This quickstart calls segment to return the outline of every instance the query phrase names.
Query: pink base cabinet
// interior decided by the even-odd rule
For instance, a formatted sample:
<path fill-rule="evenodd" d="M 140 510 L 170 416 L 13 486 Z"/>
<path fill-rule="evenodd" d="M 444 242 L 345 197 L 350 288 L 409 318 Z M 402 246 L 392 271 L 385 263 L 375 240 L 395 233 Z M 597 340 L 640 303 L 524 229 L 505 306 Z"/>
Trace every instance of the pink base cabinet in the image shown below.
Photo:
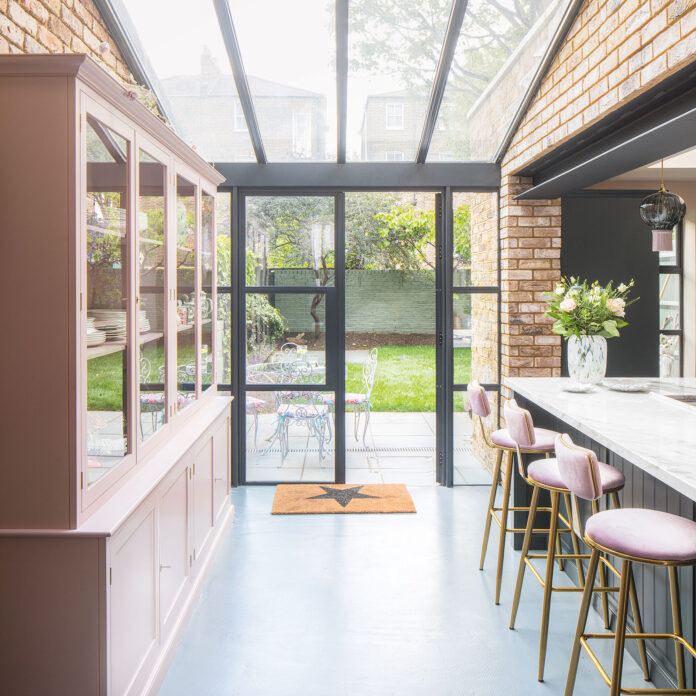
<path fill-rule="evenodd" d="M 0 681 L 3 693 L 31 696 L 42 694 L 68 694 L 72 696 L 126 696 L 156 693 L 217 543 L 234 514 L 228 496 L 215 496 L 215 488 L 228 485 L 230 434 L 229 399 L 218 397 L 184 426 L 173 443 L 182 452 L 173 464 L 165 460 L 152 462 L 152 469 L 132 478 L 107 505 L 79 530 L 64 533 L 15 530 L 0 532 Z M 138 498 L 134 491 L 146 489 L 150 492 L 131 509 Z"/>
<path fill-rule="evenodd" d="M 234 512 L 230 503 L 231 399 L 216 392 L 217 317 L 215 279 L 215 191 L 224 178 L 93 61 L 84 55 L 0 55 L 0 171 L 2 248 L 0 266 L 4 332 L 0 478 L 0 692 L 14 695 L 121 696 L 154 693 L 163 675 L 215 547 Z"/>

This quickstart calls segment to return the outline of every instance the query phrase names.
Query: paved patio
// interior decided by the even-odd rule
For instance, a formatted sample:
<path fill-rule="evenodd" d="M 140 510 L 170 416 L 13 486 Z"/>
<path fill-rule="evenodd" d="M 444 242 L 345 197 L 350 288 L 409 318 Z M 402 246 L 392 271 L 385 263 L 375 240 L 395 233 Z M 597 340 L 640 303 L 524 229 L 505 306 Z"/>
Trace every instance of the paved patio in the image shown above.
<path fill-rule="evenodd" d="M 371 414 L 364 444 L 362 439 L 362 420 L 360 424 L 359 440 L 355 439 L 353 432 L 354 417 L 352 413 L 346 414 L 346 482 L 351 483 L 405 483 L 413 485 L 435 485 L 436 465 L 435 413 L 378 412 Z M 323 460 L 319 455 L 317 438 L 309 435 L 305 426 L 291 427 L 288 455 L 282 463 L 278 441 L 271 442 L 276 426 L 275 414 L 259 414 L 257 440 L 257 448 L 254 447 L 254 428 L 253 415 L 247 414 L 247 481 L 333 481 L 334 439 L 326 446 Z M 490 483 L 490 475 L 475 458 L 471 450 L 471 421 L 467 413 L 454 413 L 455 439 L 454 447 L 455 485 L 486 485 Z"/>

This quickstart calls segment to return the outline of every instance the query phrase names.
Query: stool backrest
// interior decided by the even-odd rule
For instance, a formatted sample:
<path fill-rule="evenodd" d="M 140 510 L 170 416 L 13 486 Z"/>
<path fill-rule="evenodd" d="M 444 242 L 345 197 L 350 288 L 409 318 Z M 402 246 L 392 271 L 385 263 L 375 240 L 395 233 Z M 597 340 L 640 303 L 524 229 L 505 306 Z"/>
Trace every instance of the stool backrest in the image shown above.
<path fill-rule="evenodd" d="M 490 415 L 491 411 L 490 403 L 487 396 L 485 389 L 480 385 L 478 381 L 474 380 L 468 383 L 467 390 L 469 398 L 469 403 L 472 413 L 473 413 L 481 418 L 485 418 Z"/>
<path fill-rule="evenodd" d="M 602 496 L 602 487 L 599 466 L 596 455 L 592 450 L 581 447 L 574 443 L 568 434 L 557 435 L 555 442 L 555 452 L 560 475 L 566 486 L 575 496 L 587 500 L 596 500 Z"/>
<path fill-rule="evenodd" d="M 508 399 L 504 405 L 504 415 L 508 433 L 516 444 L 518 449 L 533 449 L 536 441 L 535 437 L 533 421 L 529 411 L 520 407 L 514 399 Z"/>

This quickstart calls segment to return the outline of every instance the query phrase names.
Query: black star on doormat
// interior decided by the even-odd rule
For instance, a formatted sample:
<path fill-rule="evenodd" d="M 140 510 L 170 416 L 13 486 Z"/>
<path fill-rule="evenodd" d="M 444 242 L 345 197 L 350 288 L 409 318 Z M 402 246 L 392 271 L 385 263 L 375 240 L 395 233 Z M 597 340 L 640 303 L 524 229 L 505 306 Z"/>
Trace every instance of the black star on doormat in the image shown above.
<path fill-rule="evenodd" d="M 321 485 L 320 487 L 326 492 L 324 494 L 315 496 L 308 497 L 307 500 L 322 499 L 335 499 L 344 509 L 354 498 L 380 498 L 376 496 L 360 493 L 360 489 L 364 486 L 356 486 L 349 488 L 333 488 Z"/>

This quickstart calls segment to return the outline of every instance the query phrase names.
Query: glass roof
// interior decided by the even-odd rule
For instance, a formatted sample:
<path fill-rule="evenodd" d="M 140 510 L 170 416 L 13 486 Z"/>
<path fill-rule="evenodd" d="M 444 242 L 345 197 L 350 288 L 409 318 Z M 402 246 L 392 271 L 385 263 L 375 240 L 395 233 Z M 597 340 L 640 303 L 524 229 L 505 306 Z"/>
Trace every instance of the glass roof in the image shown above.
<path fill-rule="evenodd" d="M 426 161 L 493 161 L 571 0 L 468 0 L 459 37 L 449 28 L 449 43 L 457 39 L 452 62 L 440 58 L 446 40 L 454 0 L 253 0 L 111 0 L 124 25 L 155 74 L 149 76 L 179 135 L 212 162 L 252 162 L 265 159 L 269 162 L 336 162 L 338 140 L 345 139 L 347 161 L 414 161 L 428 113 L 437 115 Z M 246 80 L 236 84 L 214 6 L 228 3 Z M 336 53 L 347 37 L 336 35 L 336 5 L 348 1 L 347 72 L 337 76 L 337 66 L 347 64 Z M 430 104 L 433 82 L 448 77 L 441 103 Z M 242 103 L 251 104 L 259 135 L 251 138 Z M 347 84 L 347 109 L 342 115 L 337 107 L 337 88 Z"/>
<path fill-rule="evenodd" d="M 228 57 L 212 2 L 184 0 L 121 0 L 135 27 L 139 38 L 172 110 L 171 116 L 176 133 L 208 161 L 251 162 L 256 161 L 242 112 Z"/>
<path fill-rule="evenodd" d="M 456 48 L 427 160 L 488 161 L 493 159 L 529 87 L 542 58 L 558 27 L 568 4 L 566 0 L 540 0 L 524 3 L 507 0 L 493 3 L 486 0 L 470 0 Z"/>

